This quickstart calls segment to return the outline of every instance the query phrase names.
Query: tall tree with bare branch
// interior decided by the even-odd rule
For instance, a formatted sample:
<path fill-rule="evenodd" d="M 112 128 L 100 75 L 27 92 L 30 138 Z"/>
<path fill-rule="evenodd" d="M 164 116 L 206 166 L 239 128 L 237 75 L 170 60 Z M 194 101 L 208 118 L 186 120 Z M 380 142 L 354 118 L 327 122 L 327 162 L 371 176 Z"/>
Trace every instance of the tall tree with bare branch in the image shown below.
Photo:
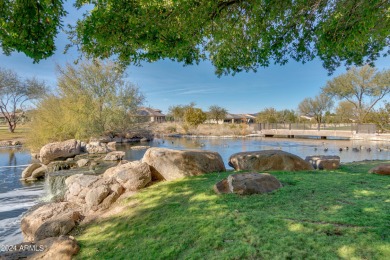
<path fill-rule="evenodd" d="M 24 116 L 26 104 L 33 100 L 43 96 L 47 89 L 46 84 L 33 77 L 33 78 L 22 79 L 17 73 L 11 70 L 5 69 L 0 68 L 0 112 L 3 116 L 10 132 L 13 133 L 17 126 Z"/>

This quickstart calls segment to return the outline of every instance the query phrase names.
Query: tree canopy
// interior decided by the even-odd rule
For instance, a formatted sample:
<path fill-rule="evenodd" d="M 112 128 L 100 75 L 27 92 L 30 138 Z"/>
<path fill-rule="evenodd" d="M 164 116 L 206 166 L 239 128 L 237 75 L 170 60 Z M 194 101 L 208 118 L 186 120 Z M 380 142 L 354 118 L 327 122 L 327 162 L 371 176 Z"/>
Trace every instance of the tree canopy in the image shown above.
<path fill-rule="evenodd" d="M 213 105 L 209 107 L 208 113 L 208 117 L 213 120 L 217 123 L 221 120 L 224 120 L 228 112 L 227 109 L 224 108 L 217 105 Z"/>
<path fill-rule="evenodd" d="M 32 59 L 36 62 L 51 56 L 56 49 L 54 41 L 56 36 L 61 28 L 63 17 L 67 14 L 64 9 L 62 0 L 43 0 L 39 1 L 7 0 L 0 0 L 0 46 L 5 54 L 9 55 L 12 51 L 22 52 Z"/>
<path fill-rule="evenodd" d="M 390 70 L 378 71 L 376 69 L 369 66 L 364 66 L 360 68 L 353 67 L 345 73 L 334 78 L 327 82 L 326 86 L 322 89 L 324 93 L 337 98 L 348 102 L 353 105 L 357 121 L 363 123 L 367 115 L 381 99 L 390 93 Z"/>
<path fill-rule="evenodd" d="M 143 103 L 144 97 L 137 86 L 125 80 L 126 75 L 114 63 L 97 61 L 91 62 L 85 62 L 78 64 L 77 66 L 68 64 L 62 67 L 58 67 L 58 86 L 57 93 L 48 95 L 39 103 L 33 117 L 33 122 L 34 126 L 31 131 L 32 138 L 29 145 L 39 147 L 45 143 L 72 138 L 76 138 L 85 140 L 108 132 L 123 132 L 130 129 L 136 121 L 137 116 L 136 112 L 138 107 Z"/>
<path fill-rule="evenodd" d="M 323 93 L 320 94 L 313 98 L 306 98 L 299 104 L 298 109 L 301 114 L 306 116 L 313 117 L 316 121 L 318 125 L 318 129 L 320 128 L 320 124 L 324 121 L 325 113 L 331 109 L 333 105 L 333 102 L 331 97 Z"/>
<path fill-rule="evenodd" d="M 242 71 L 255 71 L 260 67 L 265 67 L 272 63 L 285 64 L 291 59 L 305 63 L 319 56 L 328 72 L 332 72 L 341 64 L 352 65 L 372 64 L 384 52 L 390 52 L 388 48 L 390 41 L 390 2 L 386 0 L 293 0 L 284 1 L 270 0 L 178 0 L 174 1 L 146 0 L 106 0 L 98 1 L 76 0 L 77 7 L 89 6 L 91 10 L 78 20 L 76 25 L 68 33 L 73 45 L 77 45 L 88 57 L 101 58 L 116 57 L 123 65 L 138 64 L 142 61 L 151 62 L 166 58 L 188 64 L 192 64 L 208 59 L 213 64 L 218 75 L 234 73 Z M 7 54 L 15 50 L 24 52 L 36 61 L 51 55 L 54 49 L 53 40 L 59 29 L 65 13 L 61 0 L 31 1 L 27 9 L 23 9 L 25 1 L 0 0 L 0 45 Z"/>

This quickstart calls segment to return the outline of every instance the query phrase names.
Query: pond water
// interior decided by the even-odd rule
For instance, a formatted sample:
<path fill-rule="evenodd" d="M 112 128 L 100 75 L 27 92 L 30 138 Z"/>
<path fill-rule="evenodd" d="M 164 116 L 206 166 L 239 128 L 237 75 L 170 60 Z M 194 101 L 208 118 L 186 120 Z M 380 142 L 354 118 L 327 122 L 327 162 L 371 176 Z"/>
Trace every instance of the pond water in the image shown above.
<path fill-rule="evenodd" d="M 161 147 L 177 149 L 199 149 L 215 151 L 220 153 L 228 170 L 231 169 L 228 165 L 228 158 L 233 154 L 239 152 L 274 149 L 281 150 L 295 154 L 303 158 L 310 155 L 336 155 L 340 156 L 342 162 L 347 162 L 367 160 L 390 160 L 390 142 L 370 142 L 355 140 L 324 140 L 302 139 L 254 138 L 239 139 L 203 138 L 168 138 L 162 139 L 156 138 L 148 143 L 122 145 L 116 148 L 127 152 L 125 158 L 128 160 L 136 160 L 141 159 L 146 150 L 133 150 L 129 148 L 134 145 L 147 145 L 155 147 Z M 18 148 L 10 149 L 0 148 L 0 245 L 8 245 L 18 243 L 22 241 L 22 237 L 20 229 L 20 219 L 23 214 L 45 196 L 44 186 L 44 182 L 38 182 L 31 184 L 26 184 L 20 181 L 21 172 L 31 161 L 31 157 L 28 151 Z M 339 151 L 340 147 L 344 150 Z"/>
<path fill-rule="evenodd" d="M 36 204 L 39 198 L 44 194 L 43 187 L 43 182 L 40 182 L 29 184 L 19 181 L 23 170 L 31 161 L 31 157 L 29 152 L 22 149 L 6 149 L 2 148 L 0 151 L 0 245 L 9 245 L 21 242 L 22 238 L 20 227 L 20 219 L 23 213 Z"/>

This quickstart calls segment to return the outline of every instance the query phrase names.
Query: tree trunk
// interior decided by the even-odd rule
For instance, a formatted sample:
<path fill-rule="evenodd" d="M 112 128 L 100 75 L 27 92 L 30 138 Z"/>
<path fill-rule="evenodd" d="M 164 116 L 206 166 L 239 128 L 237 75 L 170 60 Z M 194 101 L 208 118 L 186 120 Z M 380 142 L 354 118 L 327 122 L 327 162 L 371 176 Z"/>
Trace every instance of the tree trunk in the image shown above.
<path fill-rule="evenodd" d="M 16 126 L 16 124 L 12 124 L 11 122 L 8 122 L 8 129 L 10 133 L 14 133 Z"/>

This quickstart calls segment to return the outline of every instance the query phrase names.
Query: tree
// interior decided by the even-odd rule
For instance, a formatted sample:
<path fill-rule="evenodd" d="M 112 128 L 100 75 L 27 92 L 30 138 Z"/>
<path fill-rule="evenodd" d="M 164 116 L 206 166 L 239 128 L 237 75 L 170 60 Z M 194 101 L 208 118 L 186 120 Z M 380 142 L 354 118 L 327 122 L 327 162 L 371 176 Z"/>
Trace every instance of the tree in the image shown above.
<path fill-rule="evenodd" d="M 179 122 L 185 121 L 184 120 L 184 115 L 186 110 L 190 108 L 192 108 L 197 104 L 194 102 L 192 102 L 188 105 L 174 105 L 169 107 L 168 110 L 168 115 L 172 117 L 173 117 L 174 121 Z"/>
<path fill-rule="evenodd" d="M 369 113 L 370 121 L 376 124 L 380 131 L 385 132 L 389 132 L 390 130 L 390 103 L 386 101 L 385 103 L 384 101 L 384 106 L 376 110 Z"/>
<path fill-rule="evenodd" d="M 313 98 L 306 98 L 299 104 L 298 109 L 301 114 L 306 116 L 313 117 L 316 121 L 318 125 L 318 130 L 320 129 L 320 125 L 323 121 L 325 112 L 326 112 L 332 108 L 333 104 L 332 98 L 322 93 L 322 94 L 319 95 Z"/>
<path fill-rule="evenodd" d="M 18 124 L 22 119 L 24 115 L 26 109 L 25 104 L 37 99 L 43 96 L 47 89 L 45 83 L 34 78 L 21 79 L 19 75 L 14 71 L 0 68 L 0 113 L 3 115 L 8 126 L 9 131 L 12 133 L 14 132 Z"/>
<path fill-rule="evenodd" d="M 207 114 L 204 112 L 199 108 L 190 107 L 185 111 L 184 116 L 185 122 L 192 126 L 196 127 L 200 124 L 204 123 L 205 122 L 207 118 Z"/>
<path fill-rule="evenodd" d="M 347 101 L 342 101 L 338 103 L 338 105 L 335 110 L 336 117 L 336 121 L 340 122 L 341 123 L 345 123 L 349 122 L 354 121 L 357 117 L 355 113 L 354 105 L 351 103 Z"/>
<path fill-rule="evenodd" d="M 256 121 L 260 123 L 292 123 L 296 122 L 297 116 L 296 116 L 294 111 L 286 109 L 278 111 L 274 108 L 270 107 L 271 108 L 266 108 L 259 112 L 256 118 Z"/>
<path fill-rule="evenodd" d="M 294 110 L 293 110 L 283 109 L 285 110 L 278 111 L 277 114 L 278 122 L 283 123 L 295 123 L 297 120 L 297 116 Z"/>
<path fill-rule="evenodd" d="M 219 120 L 224 120 L 228 112 L 226 109 L 216 105 L 213 105 L 209 107 L 209 109 L 208 114 L 209 118 L 215 120 L 218 124 Z"/>
<path fill-rule="evenodd" d="M 38 106 L 34 118 L 34 128 L 32 132 L 35 136 L 34 139 L 42 143 L 56 139 L 76 138 L 81 139 L 87 139 L 91 137 L 100 135 L 105 132 L 124 131 L 128 130 L 136 121 L 136 110 L 142 104 L 144 97 L 140 92 L 138 87 L 124 80 L 125 75 L 115 63 L 97 61 L 89 62 L 85 61 L 76 66 L 68 64 L 66 66 L 57 68 L 58 72 L 58 95 L 48 95 Z"/>
<path fill-rule="evenodd" d="M 355 110 L 356 118 L 359 123 L 363 123 L 367 115 L 380 100 L 390 93 L 390 70 L 385 70 L 379 73 L 376 69 L 366 65 L 360 68 L 354 67 L 349 70 L 345 73 L 327 82 L 326 86 L 323 88 L 323 92 L 331 96 L 333 96 L 341 100 L 345 100 L 353 105 Z"/>
<path fill-rule="evenodd" d="M 278 114 L 275 108 L 269 107 L 271 108 L 266 108 L 259 112 L 256 118 L 256 121 L 260 123 L 277 123 L 278 121 Z"/>
<path fill-rule="evenodd" d="M 388 19 L 389 1 L 385 0 L 366 1 L 332 0 L 264 1 L 234 0 L 188 0 L 166 1 L 125 0 L 87 1 L 77 0 L 76 4 L 78 8 L 85 7 L 89 9 L 68 32 L 72 45 L 76 45 L 89 57 L 102 58 L 115 57 L 123 64 L 139 64 L 141 60 L 151 62 L 165 58 L 189 64 L 197 63 L 208 58 L 215 67 L 218 75 L 243 71 L 255 70 L 259 67 L 266 67 L 272 62 L 284 65 L 290 58 L 304 63 L 318 57 L 322 60 L 325 68 L 332 72 L 343 63 L 360 65 L 374 62 L 389 45 L 390 20 Z M 22 51 L 37 60 L 51 54 L 55 35 L 60 27 L 65 14 L 61 0 L 32 2 L 25 11 L 21 9 L 26 1 L 2 1 L 0 7 L 0 40 L 2 48 L 8 53 L 12 50 Z"/>
<path fill-rule="evenodd" d="M 56 49 L 54 41 L 57 34 L 62 27 L 62 20 L 66 13 L 64 9 L 62 0 L 25 1 L 15 0 L 17 1 L 1 0 L 0 3 L 0 45 L 5 54 L 9 55 L 12 51 L 22 52 L 32 59 L 36 62 L 40 60 L 44 59 L 53 55 Z"/>

